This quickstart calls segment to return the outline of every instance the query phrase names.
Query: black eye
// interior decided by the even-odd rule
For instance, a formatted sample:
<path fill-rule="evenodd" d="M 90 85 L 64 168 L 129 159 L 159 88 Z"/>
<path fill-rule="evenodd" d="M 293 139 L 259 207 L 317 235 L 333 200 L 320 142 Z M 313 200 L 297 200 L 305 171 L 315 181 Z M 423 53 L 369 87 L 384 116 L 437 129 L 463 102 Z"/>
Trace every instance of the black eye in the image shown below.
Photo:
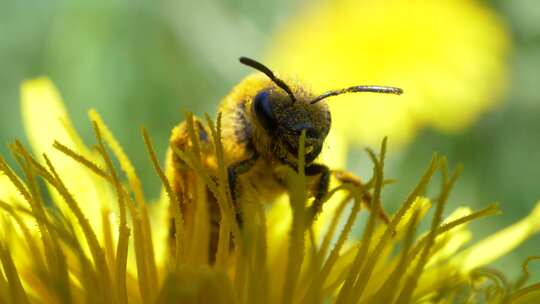
<path fill-rule="evenodd" d="M 262 91 L 256 95 L 253 101 L 253 110 L 258 120 L 263 126 L 267 131 L 272 132 L 276 127 L 276 120 L 273 114 L 271 104 L 270 97 L 270 93 L 267 91 Z"/>

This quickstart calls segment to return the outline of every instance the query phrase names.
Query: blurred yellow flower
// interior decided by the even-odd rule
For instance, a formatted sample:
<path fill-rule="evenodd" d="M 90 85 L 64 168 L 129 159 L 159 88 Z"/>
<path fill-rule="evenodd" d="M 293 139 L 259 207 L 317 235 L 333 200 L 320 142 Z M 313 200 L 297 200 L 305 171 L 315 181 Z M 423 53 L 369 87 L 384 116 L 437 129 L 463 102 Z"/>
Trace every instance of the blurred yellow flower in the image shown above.
<path fill-rule="evenodd" d="M 96 112 L 89 112 L 96 134 L 97 148 L 89 150 L 70 126 L 58 93 L 48 79 L 25 82 L 22 89 L 25 121 L 34 149 L 47 152 L 35 158 L 19 143 L 12 145 L 11 150 L 23 173 L 20 177 L 0 155 L 0 209 L 4 211 L 0 233 L 0 303 L 339 303 L 537 303 L 540 299 L 540 283 L 526 285 L 527 275 L 514 286 L 507 282 L 504 275 L 483 266 L 503 255 L 540 229 L 540 202 L 530 215 L 513 225 L 464 250 L 472 234 L 466 226 L 470 221 L 499 212 L 495 205 L 475 212 L 466 207 L 459 208 L 443 219 L 443 213 L 449 193 L 459 173 L 448 174 L 445 159 L 435 156 L 415 188 L 387 224 L 379 223 L 377 215 L 384 178 L 385 140 L 378 154 L 370 153 L 374 166 L 372 212 L 369 216 L 361 237 L 351 236 L 352 228 L 361 209 L 359 188 L 344 187 L 354 199 L 326 202 L 339 205 L 331 211 L 326 207 L 322 215 L 328 220 L 307 225 L 305 176 L 287 168 L 289 197 L 272 205 L 267 212 L 256 199 L 244 202 L 245 223 L 240 231 L 232 229 L 235 239 L 234 246 L 230 246 L 228 237 L 219 238 L 227 250 L 218 250 L 215 265 L 191 261 L 190 257 L 204 254 L 207 249 L 187 234 L 209 232 L 209 221 L 186 221 L 183 231 L 174 235 L 178 249 L 174 254 L 165 246 L 169 222 L 162 219 L 170 204 L 176 202 L 147 134 L 142 132 L 153 166 L 164 184 L 166 194 L 149 212 L 136 172 L 119 144 Z M 443 182 L 440 193 L 434 202 L 435 210 L 430 227 L 425 233 L 417 233 L 418 226 L 433 203 L 422 195 L 436 171 L 442 172 Z M 191 151 L 177 151 L 178 155 L 183 158 L 214 192 L 225 193 L 227 185 L 211 179 Z M 49 186 L 52 202 L 42 195 L 36 181 L 39 176 Z M 48 113 L 61 114 L 64 128 L 57 126 L 54 117 L 45 120 Z M 99 205 L 85 206 L 91 193 L 101 199 Z M 230 224 L 235 217 L 225 211 L 223 225 Z M 113 166 L 112 155 L 119 161 L 124 177 Z M 42 128 L 30 127 L 38 121 L 46 121 Z M 214 149 L 221 149 L 220 139 L 216 137 Z M 44 103 L 48 104 L 44 111 L 33 111 Z M 55 137 L 67 141 L 70 146 L 54 141 Z M 535 256 L 523 263 L 526 274 L 528 264 Z M 220 170 L 225 168 L 222 160 L 217 159 Z M 201 206 L 206 202 L 200 199 L 195 206 Z M 80 189 L 79 184 L 87 184 L 87 189 Z M 112 196 L 96 195 L 104 191 Z M 55 158 L 46 155 L 58 152 Z M 216 194 L 218 200 L 227 198 Z"/>
<path fill-rule="evenodd" d="M 382 137 L 389 136 L 394 146 L 409 141 L 422 127 L 433 127 L 443 131 L 457 131 L 473 123 L 481 113 L 500 100 L 507 84 L 505 59 L 509 46 L 509 38 L 504 25 L 498 16 L 479 0 L 350 0 L 328 1 L 321 0 L 310 3 L 282 26 L 271 41 L 267 58 L 276 71 L 287 71 L 295 73 L 318 91 L 363 84 L 376 84 L 402 87 L 406 93 L 399 97 L 368 94 L 351 94 L 341 96 L 329 101 L 333 114 L 334 134 L 356 143 L 376 145 Z"/>

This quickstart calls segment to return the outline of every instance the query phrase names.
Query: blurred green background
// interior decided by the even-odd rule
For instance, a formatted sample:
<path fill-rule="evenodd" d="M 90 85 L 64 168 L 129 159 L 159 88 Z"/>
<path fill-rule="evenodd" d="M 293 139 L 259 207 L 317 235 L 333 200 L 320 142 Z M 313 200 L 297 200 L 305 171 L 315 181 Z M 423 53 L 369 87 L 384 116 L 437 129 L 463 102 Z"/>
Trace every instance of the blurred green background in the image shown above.
<path fill-rule="evenodd" d="M 139 131 L 140 124 L 149 129 L 159 155 L 164 155 L 170 130 L 182 119 L 184 111 L 189 110 L 199 115 L 205 112 L 215 113 L 218 102 L 249 70 L 237 63 L 238 56 L 245 55 L 261 58 L 271 42 L 272 35 L 286 21 L 302 11 L 311 2 L 305 1 L 219 0 L 182 1 L 52 1 L 3 0 L 0 5 L 0 140 L 0 153 L 7 155 L 6 144 L 16 138 L 25 139 L 19 108 L 19 87 L 22 80 L 47 74 L 58 87 L 76 127 L 88 143 L 94 142 L 86 113 L 89 108 L 96 108 L 119 139 L 141 175 L 148 197 L 157 197 L 159 190 L 159 183 L 150 166 Z M 460 203 L 467 203 L 477 210 L 491 202 L 500 202 L 503 216 L 482 220 L 472 226 L 478 239 L 527 215 L 540 197 L 540 25 L 540 3 L 536 0 L 497 1 L 484 2 L 501 16 L 511 34 L 512 48 L 508 59 L 510 87 L 501 105 L 485 113 L 470 128 L 455 134 L 443 134 L 431 129 L 424 129 L 404 148 L 389 155 L 388 176 L 398 178 L 401 183 L 388 188 L 387 196 L 389 204 L 404 196 L 421 173 L 434 151 L 448 156 L 452 164 L 464 163 L 465 171 L 452 196 L 450 210 Z M 540 236 L 536 236 L 493 265 L 514 277 L 518 275 L 520 262 L 528 255 L 540 255 Z M 356 171 L 366 161 L 350 158 L 350 168 Z M 532 265 L 531 270 L 540 274 L 540 266 Z M 351 155 L 359 155 L 360 147 L 353 149 Z"/>

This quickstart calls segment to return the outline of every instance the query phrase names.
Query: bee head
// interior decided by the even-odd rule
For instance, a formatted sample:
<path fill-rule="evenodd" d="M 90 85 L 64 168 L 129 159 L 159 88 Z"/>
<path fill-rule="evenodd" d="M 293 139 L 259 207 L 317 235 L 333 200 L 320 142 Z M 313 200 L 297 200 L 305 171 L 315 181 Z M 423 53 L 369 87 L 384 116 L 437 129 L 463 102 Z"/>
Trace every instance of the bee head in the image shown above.
<path fill-rule="evenodd" d="M 304 96 L 300 95 L 296 96 L 294 103 L 289 96 L 278 89 L 274 88 L 268 88 L 260 91 L 255 95 L 252 101 L 252 112 L 260 126 L 262 126 L 265 132 L 272 138 L 272 142 L 278 145 L 289 153 L 291 158 L 296 158 L 298 154 L 300 137 L 304 129 L 306 133 L 305 143 L 306 162 L 310 163 L 317 157 L 321 150 L 325 139 L 329 131 L 331 119 L 330 114 L 326 103 L 310 104 L 311 95 Z"/>
<path fill-rule="evenodd" d="M 369 92 L 401 94 L 402 90 L 394 87 L 374 86 L 355 86 L 343 89 L 329 91 L 319 96 L 315 96 L 308 92 L 302 91 L 293 92 L 285 82 L 275 76 L 272 71 L 261 63 L 249 58 L 241 57 L 239 62 L 258 70 L 270 78 L 274 85 L 257 92 L 252 101 L 252 111 L 258 123 L 278 147 L 273 150 L 288 151 L 288 157 L 296 158 L 298 154 L 300 137 L 304 129 L 306 133 L 305 144 L 306 152 L 305 161 L 310 164 L 321 152 L 323 143 L 330 129 L 331 119 L 327 104 L 321 101 L 329 97 L 351 92 Z"/>

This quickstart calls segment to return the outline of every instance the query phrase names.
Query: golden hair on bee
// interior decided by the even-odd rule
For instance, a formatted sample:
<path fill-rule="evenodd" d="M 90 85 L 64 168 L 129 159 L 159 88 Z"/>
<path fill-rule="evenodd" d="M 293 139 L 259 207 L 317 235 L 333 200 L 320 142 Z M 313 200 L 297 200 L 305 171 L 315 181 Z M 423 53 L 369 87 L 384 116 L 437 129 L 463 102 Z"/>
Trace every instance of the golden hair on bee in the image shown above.
<path fill-rule="evenodd" d="M 227 167 L 227 182 L 232 201 L 235 205 L 236 218 L 240 227 L 242 226 L 242 211 L 241 205 L 248 186 L 256 191 L 259 200 L 270 202 L 278 195 L 285 191 L 284 182 L 277 169 L 279 166 L 286 165 L 297 171 L 300 135 L 305 131 L 305 170 L 314 199 L 310 207 L 311 220 L 315 218 L 322 208 L 323 199 L 328 192 L 330 177 L 335 176 L 339 182 L 362 186 L 361 180 L 349 172 L 331 170 L 324 164 L 316 162 L 331 126 L 331 115 L 325 100 L 330 97 L 348 93 L 371 92 L 380 93 L 401 94 L 402 90 L 394 87 L 378 86 L 355 86 L 326 92 L 320 95 L 315 95 L 301 84 L 294 82 L 286 82 L 276 76 L 272 70 L 256 60 L 241 56 L 240 62 L 261 72 L 247 77 L 238 84 L 221 102 L 218 112 L 221 116 L 221 124 L 224 162 Z M 197 208 L 193 198 L 195 194 L 195 174 L 174 153 L 168 152 L 168 171 L 174 190 L 184 200 L 180 207 L 187 217 L 196 213 L 192 209 Z M 208 170 L 217 174 L 214 151 L 212 151 L 208 127 L 195 117 L 193 121 L 193 127 L 198 137 L 204 163 Z M 220 218 L 215 197 L 206 190 L 205 199 L 210 215 L 211 228 L 209 239 L 210 262 L 216 250 Z M 189 138 L 186 121 L 174 129 L 169 144 L 181 150 L 190 149 L 194 144 Z M 368 205 L 371 197 L 367 193 L 363 198 Z M 380 217 L 387 221 L 386 215 L 382 211 Z M 194 219 L 187 218 L 185 223 L 193 223 Z"/>

